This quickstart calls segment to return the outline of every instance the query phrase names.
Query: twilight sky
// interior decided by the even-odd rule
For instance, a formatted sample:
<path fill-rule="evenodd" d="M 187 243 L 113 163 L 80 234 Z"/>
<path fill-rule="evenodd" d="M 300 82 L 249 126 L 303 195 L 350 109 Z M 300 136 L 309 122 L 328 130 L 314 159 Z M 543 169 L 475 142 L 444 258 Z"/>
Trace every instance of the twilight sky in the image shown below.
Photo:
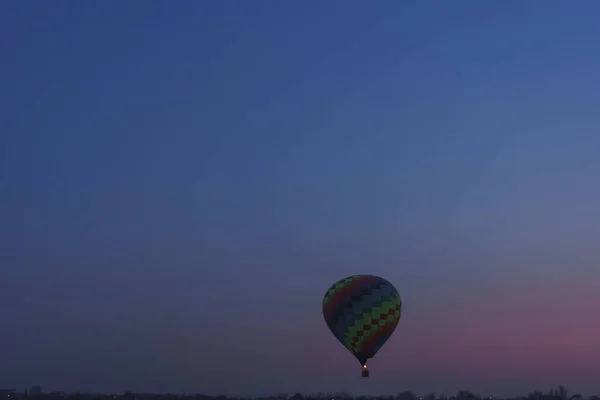
<path fill-rule="evenodd" d="M 333 391 L 388 393 L 402 390 L 450 392 L 463 389 L 504 396 L 561 384 L 590 395 L 600 372 L 600 181 L 600 3 L 555 1 L 367 2 L 333 0 L 324 2 L 234 1 L 120 1 L 2 2 L 0 9 L 0 289 L 0 377 L 2 386 L 20 388 L 39 383 L 46 389 L 169 391 L 238 394 Z M 354 273 L 375 273 L 391 281 L 404 297 L 404 312 L 398 330 L 370 365 L 372 378 L 361 380 L 357 361 L 331 336 L 321 316 L 321 297 L 331 282 Z"/>

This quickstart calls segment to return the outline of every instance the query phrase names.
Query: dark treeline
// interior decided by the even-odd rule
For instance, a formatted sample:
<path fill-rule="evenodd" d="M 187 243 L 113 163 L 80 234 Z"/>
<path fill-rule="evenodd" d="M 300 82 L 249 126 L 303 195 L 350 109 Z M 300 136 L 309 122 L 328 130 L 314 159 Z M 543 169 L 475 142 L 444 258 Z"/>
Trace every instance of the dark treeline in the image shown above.
<path fill-rule="evenodd" d="M 460 391 L 454 395 L 448 396 L 431 393 L 421 396 L 409 391 L 401 392 L 395 395 L 359 396 L 353 396 L 347 393 L 335 393 L 297 394 L 289 395 L 284 393 L 272 396 L 240 397 L 231 397 L 222 395 L 214 396 L 199 394 L 157 394 L 135 393 L 129 390 L 119 394 L 78 393 L 57 392 L 43 393 L 39 388 L 20 392 L 13 390 L 0 390 L 0 400 L 577 400 L 600 400 L 600 396 L 583 397 L 578 394 L 570 395 L 566 388 L 560 386 L 555 389 L 551 389 L 547 392 L 535 391 L 523 396 L 507 398 L 501 398 L 478 395 L 466 390 Z"/>

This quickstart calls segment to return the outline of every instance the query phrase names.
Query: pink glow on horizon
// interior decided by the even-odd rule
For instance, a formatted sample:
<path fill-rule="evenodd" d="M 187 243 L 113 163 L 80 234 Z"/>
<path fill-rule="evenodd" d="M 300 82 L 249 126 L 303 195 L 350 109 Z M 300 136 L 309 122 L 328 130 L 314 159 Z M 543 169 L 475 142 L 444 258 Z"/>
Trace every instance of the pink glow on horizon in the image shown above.
<path fill-rule="evenodd" d="M 560 283 L 541 284 L 510 291 L 490 291 L 473 302 L 458 305 L 449 298 L 448 311 L 437 314 L 415 315 L 403 319 L 396 334 L 377 360 L 381 368 L 396 370 L 410 370 L 458 372 L 496 371 L 512 375 L 527 373 L 545 374 L 564 373 L 570 374 L 600 372 L 600 318 L 590 320 L 589 315 L 598 315 L 597 306 L 600 302 L 600 284 L 595 282 L 564 282 Z"/>

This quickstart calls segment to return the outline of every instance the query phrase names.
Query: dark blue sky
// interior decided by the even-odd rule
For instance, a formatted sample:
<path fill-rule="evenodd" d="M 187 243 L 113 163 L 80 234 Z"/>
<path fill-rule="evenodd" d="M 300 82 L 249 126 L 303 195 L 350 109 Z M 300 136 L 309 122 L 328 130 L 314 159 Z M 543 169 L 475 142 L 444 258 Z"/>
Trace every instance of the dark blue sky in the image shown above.
<path fill-rule="evenodd" d="M 592 1 L 412 2 L 141 1 L 65 2 L 3 2 L 0 6 L 0 310 L 5 326 L 0 332 L 0 384 L 20 388 L 37 383 L 48 389 L 181 391 L 238 394 L 304 391 L 394 392 L 404 390 L 450 392 L 464 388 L 501 395 L 562 383 L 590 395 L 600 373 L 600 325 L 596 306 L 600 300 L 600 210 L 600 50 L 600 4 Z M 371 364 L 372 379 L 359 380 L 356 362 L 328 331 L 320 313 L 321 296 L 333 281 L 354 273 L 375 273 L 393 282 L 406 304 L 398 331 Z"/>

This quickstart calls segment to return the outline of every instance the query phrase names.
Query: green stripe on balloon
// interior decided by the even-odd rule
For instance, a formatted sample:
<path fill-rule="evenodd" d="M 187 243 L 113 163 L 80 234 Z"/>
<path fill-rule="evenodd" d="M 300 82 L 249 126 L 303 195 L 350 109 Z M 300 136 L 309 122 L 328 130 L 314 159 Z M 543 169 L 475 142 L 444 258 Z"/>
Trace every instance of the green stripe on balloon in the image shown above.
<path fill-rule="evenodd" d="M 401 305 L 401 301 L 399 296 L 393 296 L 395 297 L 382 302 L 380 306 L 373 307 L 371 312 L 364 314 L 355 320 L 353 325 L 349 326 L 344 337 L 344 342 L 348 345 L 352 345 L 354 336 L 360 339 L 358 335 L 358 331 L 364 331 L 364 325 L 372 325 L 371 323 L 373 319 L 381 320 L 380 315 L 383 314 L 388 314 L 391 310 L 395 310 L 398 305 Z"/>

